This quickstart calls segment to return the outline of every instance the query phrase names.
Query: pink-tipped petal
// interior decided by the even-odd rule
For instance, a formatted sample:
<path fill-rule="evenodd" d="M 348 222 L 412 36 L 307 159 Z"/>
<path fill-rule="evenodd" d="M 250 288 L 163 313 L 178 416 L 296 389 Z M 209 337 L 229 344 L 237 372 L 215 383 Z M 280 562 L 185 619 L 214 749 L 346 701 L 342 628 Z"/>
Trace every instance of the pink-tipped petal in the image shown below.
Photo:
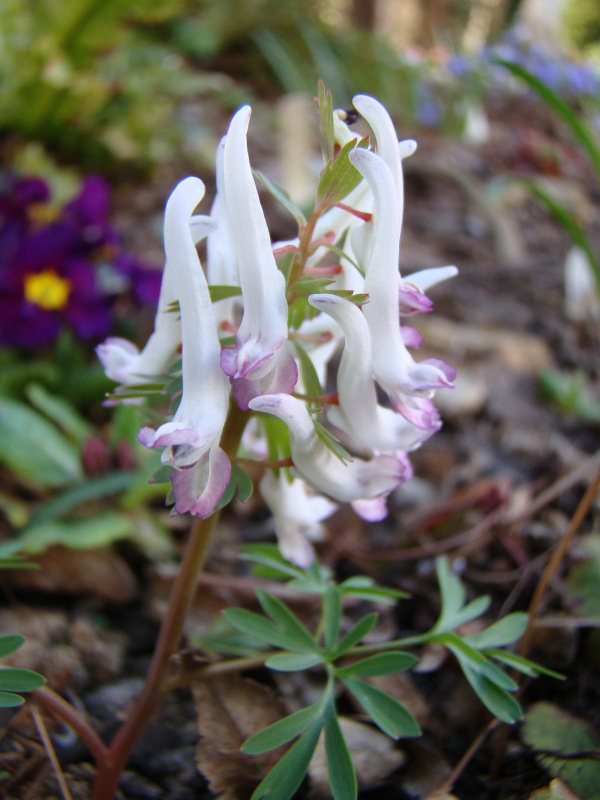
<path fill-rule="evenodd" d="M 248 410 L 250 400 L 263 394 L 273 394 L 280 393 L 291 394 L 295 387 L 298 380 L 298 368 L 295 360 L 289 351 L 284 347 L 278 353 L 272 370 L 263 379 L 251 380 L 244 378 L 231 379 L 233 390 L 233 396 L 242 411 Z"/>
<path fill-rule="evenodd" d="M 402 340 L 405 346 L 413 349 L 417 349 L 422 345 L 423 338 L 418 330 L 409 326 L 402 326 L 401 331 Z"/>
<path fill-rule="evenodd" d="M 371 522 L 375 522 L 380 521 L 386 518 L 388 513 L 386 496 L 365 500 L 358 500 L 351 503 L 352 508 L 356 514 L 366 521 Z"/>
<path fill-rule="evenodd" d="M 171 474 L 171 480 L 175 502 L 175 509 L 179 514 L 187 513 L 204 518 L 212 513 L 222 496 L 229 482 L 231 475 L 231 464 L 225 452 L 218 447 L 213 447 L 204 457 L 196 462 L 192 468 L 184 470 L 174 470 Z"/>
<path fill-rule="evenodd" d="M 253 399 L 249 405 L 252 410 L 273 414 L 283 420 L 289 426 L 292 458 L 297 472 L 319 491 L 339 501 L 346 502 L 386 495 L 405 479 L 406 468 L 402 459 L 392 455 L 379 455 L 367 460 L 356 458 L 347 463 L 342 463 L 318 437 L 307 409 L 301 401 L 288 395 L 267 395 Z"/>

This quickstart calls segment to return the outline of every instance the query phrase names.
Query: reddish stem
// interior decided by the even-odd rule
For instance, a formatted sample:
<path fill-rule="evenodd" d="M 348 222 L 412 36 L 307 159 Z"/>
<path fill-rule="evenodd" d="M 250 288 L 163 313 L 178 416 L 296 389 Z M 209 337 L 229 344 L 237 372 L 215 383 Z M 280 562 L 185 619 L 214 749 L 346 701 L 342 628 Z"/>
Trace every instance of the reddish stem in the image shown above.
<path fill-rule="evenodd" d="M 99 766 L 91 800 L 114 800 L 122 771 L 134 747 L 150 720 L 161 704 L 168 687 L 166 682 L 170 660 L 179 645 L 186 616 L 195 594 L 198 577 L 204 563 L 211 537 L 219 516 L 218 512 L 205 519 L 195 518 L 178 572 L 175 579 L 167 608 L 145 683 L 126 720 L 116 735 Z M 248 417 L 232 406 L 221 440 L 221 448 L 232 456 L 236 452 Z"/>

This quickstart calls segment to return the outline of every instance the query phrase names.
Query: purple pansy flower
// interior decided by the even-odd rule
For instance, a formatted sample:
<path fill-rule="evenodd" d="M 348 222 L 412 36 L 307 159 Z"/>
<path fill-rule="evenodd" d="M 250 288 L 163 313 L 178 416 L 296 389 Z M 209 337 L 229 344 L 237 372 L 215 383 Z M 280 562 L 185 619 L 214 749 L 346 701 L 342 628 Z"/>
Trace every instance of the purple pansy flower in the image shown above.
<path fill-rule="evenodd" d="M 52 343 L 63 327 L 72 329 L 78 338 L 86 341 L 100 339 L 108 333 L 112 323 L 114 300 L 117 294 L 126 294 L 134 304 L 156 303 L 161 277 L 120 249 L 117 233 L 109 222 L 109 187 L 101 177 L 91 176 L 85 179 L 77 196 L 58 211 L 49 205 L 50 191 L 45 182 L 37 178 L 22 178 L 6 174 L 0 177 L 0 282 L 3 291 L 0 300 L 0 343 L 10 346 L 39 347 Z"/>

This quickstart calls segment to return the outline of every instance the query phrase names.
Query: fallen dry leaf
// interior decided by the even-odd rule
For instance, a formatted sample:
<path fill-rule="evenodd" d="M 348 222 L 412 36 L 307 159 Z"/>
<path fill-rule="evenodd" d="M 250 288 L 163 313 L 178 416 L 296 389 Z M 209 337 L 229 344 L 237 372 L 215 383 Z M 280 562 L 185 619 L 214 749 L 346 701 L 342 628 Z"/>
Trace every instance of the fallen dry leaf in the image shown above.
<path fill-rule="evenodd" d="M 250 796 L 253 789 L 283 754 L 284 747 L 259 756 L 248 756 L 241 752 L 241 745 L 250 736 L 282 718 L 288 713 L 282 701 L 268 687 L 248 679 L 230 676 L 219 679 L 200 681 L 193 686 L 193 695 L 198 717 L 198 725 L 201 738 L 197 752 L 198 769 L 208 779 L 212 791 L 216 793 L 227 793 L 223 797 L 242 800 Z"/>
<path fill-rule="evenodd" d="M 413 740 L 404 743 L 407 750 L 407 765 L 401 776 L 401 785 L 410 795 L 429 800 L 440 800 L 453 797 L 450 795 L 446 795 L 443 787 L 451 772 L 450 766 L 440 751 L 425 740 Z"/>
<path fill-rule="evenodd" d="M 17 586 L 38 591 L 90 595 L 113 603 L 128 603 L 136 596 L 138 589 L 137 581 L 127 563 L 115 552 L 109 548 L 95 548 L 84 550 L 72 550 L 62 546 L 53 546 L 34 559 L 40 566 L 40 570 L 13 570 L 10 574 L 10 582 Z"/>

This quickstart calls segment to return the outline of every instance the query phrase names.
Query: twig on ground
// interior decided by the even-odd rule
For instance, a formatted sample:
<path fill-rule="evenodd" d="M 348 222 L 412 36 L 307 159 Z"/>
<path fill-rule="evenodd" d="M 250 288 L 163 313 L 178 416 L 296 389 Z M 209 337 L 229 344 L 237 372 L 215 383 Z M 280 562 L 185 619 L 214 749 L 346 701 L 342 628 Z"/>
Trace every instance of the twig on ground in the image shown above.
<path fill-rule="evenodd" d="M 568 549 L 590 509 L 600 488 L 600 470 L 598 470 L 594 479 L 584 494 L 571 520 L 568 530 L 554 551 L 537 585 L 528 610 L 529 618 L 529 624 L 519 644 L 519 655 L 526 656 L 531 642 L 533 625 L 547 588 L 553 579 Z"/>
<path fill-rule="evenodd" d="M 453 769 L 449 776 L 438 789 L 428 796 L 427 800 L 434 800 L 445 797 L 451 790 L 458 779 L 466 767 L 482 746 L 487 738 L 502 722 L 497 719 L 492 719 L 473 741 Z"/>
<path fill-rule="evenodd" d="M 55 774 L 60 790 L 64 800 L 72 800 L 72 796 L 69 790 L 64 774 L 62 770 L 44 720 L 39 711 L 34 704 L 31 704 L 29 709 L 37 730 Z"/>

